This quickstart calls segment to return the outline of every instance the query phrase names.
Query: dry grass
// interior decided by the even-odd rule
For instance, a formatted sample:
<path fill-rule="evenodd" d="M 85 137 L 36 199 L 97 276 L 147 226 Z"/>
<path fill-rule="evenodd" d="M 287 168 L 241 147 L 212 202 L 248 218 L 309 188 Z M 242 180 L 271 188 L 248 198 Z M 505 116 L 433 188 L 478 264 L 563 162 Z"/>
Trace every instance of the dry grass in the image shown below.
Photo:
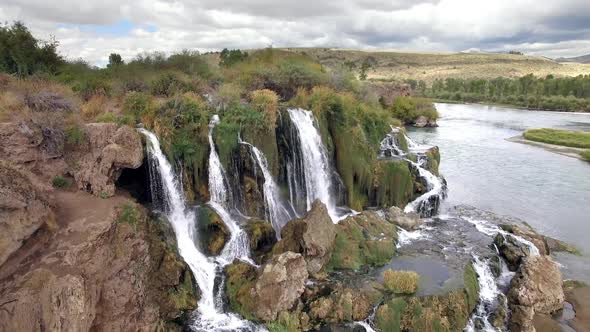
<path fill-rule="evenodd" d="M 278 111 L 278 105 L 279 97 L 274 91 L 266 89 L 252 91 L 250 95 L 252 104 L 254 108 L 263 113 L 266 121 L 270 128 L 274 128 L 275 127 Z"/>
<path fill-rule="evenodd" d="M 81 106 L 81 115 L 84 120 L 92 120 L 96 118 L 100 114 L 106 111 L 107 105 L 107 98 L 102 95 L 96 95 L 86 102 Z"/>
<path fill-rule="evenodd" d="M 395 293 L 400 294 L 412 294 L 416 292 L 418 284 L 419 276 L 416 272 L 412 271 L 402 271 L 386 270 L 383 275 L 383 283 L 386 289 Z"/>
<path fill-rule="evenodd" d="M 560 63 L 541 57 L 505 54 L 463 53 L 410 53 L 387 51 L 369 51 L 334 49 L 316 48 L 296 48 L 288 50 L 309 55 L 328 67 L 339 67 L 348 61 L 356 64 L 356 72 L 364 60 L 370 57 L 375 66 L 368 71 L 368 79 L 387 80 L 395 79 L 400 80 L 408 79 L 423 80 L 427 82 L 431 82 L 438 78 L 486 78 L 507 77 L 520 77 L 531 73 L 537 76 L 545 76 L 549 74 L 560 76 L 576 76 L 582 74 L 590 74 L 590 64 Z"/>

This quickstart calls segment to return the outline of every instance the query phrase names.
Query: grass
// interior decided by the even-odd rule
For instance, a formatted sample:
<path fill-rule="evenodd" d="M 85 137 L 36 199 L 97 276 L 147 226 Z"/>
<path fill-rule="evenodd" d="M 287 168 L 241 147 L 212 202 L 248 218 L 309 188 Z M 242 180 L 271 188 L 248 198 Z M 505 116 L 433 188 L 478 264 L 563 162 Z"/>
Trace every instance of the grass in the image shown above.
<path fill-rule="evenodd" d="M 582 158 L 587 161 L 590 162 L 590 149 L 588 150 L 584 150 L 580 152 L 579 153 Z"/>
<path fill-rule="evenodd" d="M 590 149 L 590 133 L 572 131 L 553 129 L 543 128 L 541 129 L 529 129 L 523 134 L 524 138 L 528 140 L 552 144 L 571 147 Z M 588 156 L 588 152 L 586 151 L 585 155 Z M 582 154 L 583 158 L 584 154 Z"/>
<path fill-rule="evenodd" d="M 412 271 L 396 271 L 389 269 L 384 272 L 383 277 L 383 283 L 386 289 L 393 292 L 397 294 L 412 294 L 416 292 L 418 285 L 419 276 L 416 272 Z"/>
<path fill-rule="evenodd" d="M 421 80 L 431 83 L 436 79 L 455 78 L 478 78 L 519 77 L 531 74 L 542 77 L 552 74 L 559 76 L 576 76 L 582 74 L 587 74 L 590 70 L 590 64 L 562 64 L 546 58 L 533 56 L 491 53 L 417 53 L 386 51 L 370 51 L 318 48 L 291 48 L 290 51 L 305 54 L 317 60 L 323 65 L 329 68 L 338 68 L 348 63 L 354 66 L 353 70 L 358 76 L 362 62 L 366 59 L 371 59 L 372 66 L 367 72 L 368 80 L 404 80 L 408 79 Z"/>

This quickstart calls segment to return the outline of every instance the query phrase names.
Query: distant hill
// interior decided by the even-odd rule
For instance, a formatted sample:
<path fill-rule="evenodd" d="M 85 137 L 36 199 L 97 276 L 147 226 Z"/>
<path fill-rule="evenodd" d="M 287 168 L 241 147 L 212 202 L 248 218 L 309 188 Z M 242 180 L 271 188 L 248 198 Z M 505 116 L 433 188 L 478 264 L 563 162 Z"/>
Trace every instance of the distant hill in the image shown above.
<path fill-rule="evenodd" d="M 524 55 L 500 53 L 429 53 L 386 51 L 370 51 L 326 48 L 287 48 L 286 50 L 308 55 L 317 60 L 327 67 L 349 66 L 358 74 L 362 64 L 366 61 L 371 64 L 371 68 L 367 71 L 367 78 L 375 80 L 398 80 L 413 79 L 431 82 L 438 78 L 484 78 L 507 77 L 520 77 L 531 73 L 537 76 L 545 76 L 551 74 L 559 76 L 576 76 L 580 74 L 590 74 L 590 64 L 571 63 L 563 64 L 548 58 Z"/>
<path fill-rule="evenodd" d="M 586 55 L 584 55 L 576 57 L 566 58 L 559 58 L 555 60 L 558 62 L 569 62 L 586 64 L 590 64 L 590 54 Z"/>

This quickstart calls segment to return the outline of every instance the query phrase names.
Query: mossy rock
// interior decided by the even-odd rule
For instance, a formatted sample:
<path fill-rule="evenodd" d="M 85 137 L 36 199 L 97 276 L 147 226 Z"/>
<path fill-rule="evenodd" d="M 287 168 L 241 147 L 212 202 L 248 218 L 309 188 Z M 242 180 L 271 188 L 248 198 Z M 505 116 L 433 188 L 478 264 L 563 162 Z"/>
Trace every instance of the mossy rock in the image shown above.
<path fill-rule="evenodd" d="M 272 226 L 269 222 L 262 220 L 256 220 L 254 219 L 247 222 L 244 228 L 247 234 L 250 241 L 250 246 L 251 250 L 255 253 L 255 256 L 259 256 L 263 254 L 267 253 L 271 251 L 273 246 L 277 241 L 275 232 Z"/>
<path fill-rule="evenodd" d="M 395 253 L 397 238 L 397 229 L 395 225 L 389 223 L 380 217 L 374 211 L 364 211 L 363 213 L 349 217 L 339 223 L 336 227 L 336 236 L 334 250 L 327 268 L 336 269 L 345 269 L 358 270 L 362 267 L 371 266 L 380 266 L 385 264 L 391 260 Z"/>
<path fill-rule="evenodd" d="M 430 148 L 426 153 L 428 160 L 426 167 L 430 172 L 437 176 L 439 176 L 439 172 L 440 156 L 439 148 L 435 146 L 435 147 Z"/>
<path fill-rule="evenodd" d="M 471 264 L 465 267 L 464 278 L 465 286 L 442 295 L 424 296 L 402 296 L 393 298 L 386 302 L 377 309 L 375 320 L 376 326 L 379 331 L 431 331 L 435 332 L 444 331 L 462 331 L 467 324 L 469 318 L 477 303 L 479 290 L 477 280 L 477 276 Z"/>
<path fill-rule="evenodd" d="M 198 219 L 199 231 L 199 239 L 201 247 L 205 250 L 208 255 L 219 255 L 223 249 L 230 236 L 229 231 L 223 221 L 215 211 L 207 206 L 199 207 L 199 215 Z"/>
<path fill-rule="evenodd" d="M 380 160 L 376 162 L 374 171 L 375 173 L 371 198 L 371 203 L 376 206 L 384 208 L 394 206 L 403 207 L 411 200 L 414 192 L 414 178 L 407 162 L 400 160 Z"/>
<path fill-rule="evenodd" d="M 239 314 L 249 320 L 254 320 L 253 310 L 254 302 L 251 295 L 251 291 L 255 283 L 257 274 L 256 270 L 252 265 L 236 260 L 231 264 L 228 265 L 223 269 L 226 276 L 225 291 L 229 304 L 230 310 Z"/>

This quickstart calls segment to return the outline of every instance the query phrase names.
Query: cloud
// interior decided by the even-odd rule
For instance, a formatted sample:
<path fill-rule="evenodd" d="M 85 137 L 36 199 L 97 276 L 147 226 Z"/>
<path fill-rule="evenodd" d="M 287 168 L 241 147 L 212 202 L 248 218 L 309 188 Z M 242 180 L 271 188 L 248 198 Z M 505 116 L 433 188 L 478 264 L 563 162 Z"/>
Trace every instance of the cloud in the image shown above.
<path fill-rule="evenodd" d="M 500 0 L 490 1 L 468 0 L 342 0 L 338 1 L 208 0 L 108 0 L 85 2 L 66 0 L 50 3 L 44 0 L 4 0 L 0 6 L 0 21 L 23 20 L 39 38 L 48 39 L 52 34 L 61 42 L 60 51 L 71 58 L 83 58 L 98 65 L 106 63 L 109 52 L 119 52 L 127 60 L 139 52 L 159 50 L 169 52 L 186 48 L 204 51 L 232 48 L 258 48 L 272 44 L 277 47 L 314 46 L 374 49 L 379 48 L 425 51 L 457 51 L 473 48 L 485 50 L 505 50 L 516 49 L 535 54 L 551 56 L 573 56 L 589 53 L 590 33 L 590 6 L 586 0 Z"/>

